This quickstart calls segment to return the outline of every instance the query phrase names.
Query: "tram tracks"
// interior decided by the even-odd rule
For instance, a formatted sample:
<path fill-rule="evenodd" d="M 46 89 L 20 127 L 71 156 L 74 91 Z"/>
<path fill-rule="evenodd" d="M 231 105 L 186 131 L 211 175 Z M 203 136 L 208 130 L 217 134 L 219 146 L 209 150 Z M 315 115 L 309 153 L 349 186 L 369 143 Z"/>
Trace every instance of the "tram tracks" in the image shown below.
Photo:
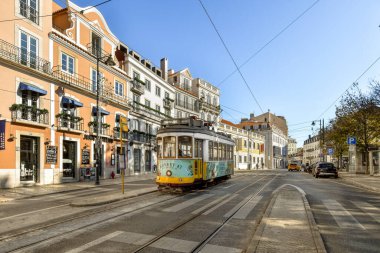
<path fill-rule="evenodd" d="M 208 236 L 198 243 L 199 244 L 190 251 L 192 252 L 200 252 L 206 245 L 210 240 L 214 238 L 242 207 L 243 207 L 251 200 L 260 194 L 277 176 L 276 176 L 267 182 L 262 186 L 243 203 L 231 213 L 229 215 L 226 219 L 208 234 Z M 204 209 L 197 213 L 184 220 L 153 238 L 138 248 L 132 251 L 132 253 L 136 253 L 141 252 L 154 244 L 154 243 L 167 236 L 179 229 L 182 228 L 191 222 L 193 222 L 198 218 L 207 212 L 210 209 Z M 263 177 L 250 184 L 230 194 L 231 196 L 239 193 L 247 189 L 253 185 L 268 177 Z M 223 198 L 226 199 L 227 197 Z"/>

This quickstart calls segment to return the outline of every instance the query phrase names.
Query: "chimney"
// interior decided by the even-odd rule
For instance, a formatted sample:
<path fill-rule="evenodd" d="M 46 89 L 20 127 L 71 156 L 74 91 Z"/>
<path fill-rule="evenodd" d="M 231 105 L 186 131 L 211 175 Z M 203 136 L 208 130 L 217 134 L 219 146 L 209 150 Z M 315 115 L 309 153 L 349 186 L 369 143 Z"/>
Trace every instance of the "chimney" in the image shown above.
<path fill-rule="evenodd" d="M 166 58 L 162 58 L 160 61 L 160 65 L 163 79 L 166 81 L 168 81 L 168 59 Z"/>

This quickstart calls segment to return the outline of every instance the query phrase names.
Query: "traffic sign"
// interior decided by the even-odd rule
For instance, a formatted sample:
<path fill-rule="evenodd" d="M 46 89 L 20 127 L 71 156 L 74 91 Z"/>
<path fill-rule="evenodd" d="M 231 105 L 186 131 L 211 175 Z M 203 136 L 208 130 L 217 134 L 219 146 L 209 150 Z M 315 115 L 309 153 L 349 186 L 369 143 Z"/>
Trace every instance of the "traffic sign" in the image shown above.
<path fill-rule="evenodd" d="M 333 155 L 334 151 L 334 149 L 332 148 L 328 148 L 327 151 L 328 155 Z"/>
<path fill-rule="evenodd" d="M 347 143 L 350 145 L 356 145 L 356 137 L 348 137 Z"/>

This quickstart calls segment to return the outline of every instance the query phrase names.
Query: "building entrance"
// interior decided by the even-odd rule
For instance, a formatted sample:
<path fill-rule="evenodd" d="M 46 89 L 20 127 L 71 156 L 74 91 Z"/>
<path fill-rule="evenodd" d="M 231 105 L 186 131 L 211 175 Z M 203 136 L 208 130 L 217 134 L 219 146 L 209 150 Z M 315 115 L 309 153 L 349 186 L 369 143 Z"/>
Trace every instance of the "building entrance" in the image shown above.
<path fill-rule="evenodd" d="M 139 173 L 141 170 L 141 149 L 134 149 L 133 153 L 134 155 L 133 154 L 134 162 L 133 160 L 134 166 L 134 171 L 135 173 Z"/>
<path fill-rule="evenodd" d="M 77 164 L 76 159 L 77 147 L 77 143 L 72 141 L 65 141 L 64 139 L 63 144 L 63 161 L 62 159 L 63 167 L 63 177 L 70 178 L 75 178 L 76 174 L 76 169 Z"/>
<path fill-rule="evenodd" d="M 151 170 L 151 150 L 146 150 L 145 153 L 145 170 L 146 172 L 150 172 Z"/>
<path fill-rule="evenodd" d="M 31 181 L 38 182 L 39 180 L 38 176 L 39 170 L 39 138 L 33 137 L 29 137 L 21 136 L 20 139 L 20 181 Z"/>

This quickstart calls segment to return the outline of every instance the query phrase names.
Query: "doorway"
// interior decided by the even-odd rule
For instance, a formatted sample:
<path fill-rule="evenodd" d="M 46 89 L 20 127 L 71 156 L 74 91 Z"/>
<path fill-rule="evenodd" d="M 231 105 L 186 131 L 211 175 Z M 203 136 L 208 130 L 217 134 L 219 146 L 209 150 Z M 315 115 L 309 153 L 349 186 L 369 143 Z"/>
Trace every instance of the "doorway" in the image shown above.
<path fill-rule="evenodd" d="M 134 167 L 134 172 L 136 173 L 140 173 L 141 171 L 141 149 L 134 149 L 133 153 Z"/>
<path fill-rule="evenodd" d="M 63 166 L 63 177 L 68 178 L 75 178 L 76 174 L 76 164 L 77 164 L 76 160 L 77 146 L 76 142 L 63 140 L 63 161 L 62 159 Z"/>
<path fill-rule="evenodd" d="M 39 138 L 35 137 L 31 137 L 21 136 L 20 139 L 20 181 L 27 182 L 39 182 L 39 176 L 38 178 L 39 170 Z"/>
<path fill-rule="evenodd" d="M 145 153 L 145 170 L 146 172 L 150 172 L 151 170 L 151 160 L 152 156 L 151 154 L 151 150 L 146 150 Z"/>

